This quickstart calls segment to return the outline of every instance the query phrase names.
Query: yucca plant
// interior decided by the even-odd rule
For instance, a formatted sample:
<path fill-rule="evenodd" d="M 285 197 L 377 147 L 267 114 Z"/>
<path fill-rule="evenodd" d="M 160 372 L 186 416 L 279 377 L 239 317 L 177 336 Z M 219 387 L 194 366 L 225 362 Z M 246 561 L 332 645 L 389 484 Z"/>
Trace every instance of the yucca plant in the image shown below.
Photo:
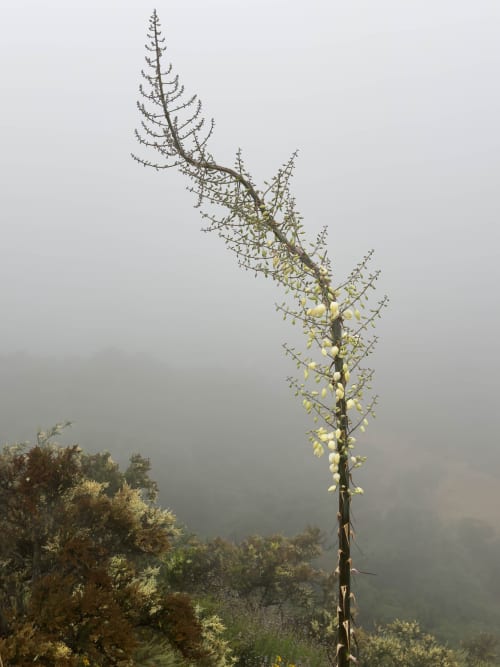
<path fill-rule="evenodd" d="M 305 351 L 285 344 L 285 353 L 293 359 L 301 376 L 288 379 L 315 423 L 309 435 L 314 454 L 319 457 L 328 451 L 328 465 L 333 479 L 327 491 L 338 496 L 337 520 L 338 524 L 338 637 L 333 652 L 338 667 L 344 667 L 355 657 L 351 604 L 351 498 L 364 492 L 353 480 L 353 470 L 362 465 L 366 458 L 355 451 L 355 431 L 365 431 L 369 417 L 373 416 L 376 397 L 369 396 L 372 371 L 361 366 L 374 347 L 377 337 L 367 337 L 366 333 L 375 323 L 387 301 L 385 297 L 372 308 L 366 308 L 366 302 L 380 272 L 367 269 L 373 252 L 367 254 L 344 281 L 335 284 L 327 248 L 327 230 L 323 230 L 312 242 L 307 242 L 301 218 L 290 189 L 296 158 L 296 153 L 280 167 L 271 180 L 258 187 L 247 168 L 239 150 L 233 166 L 219 164 L 208 148 L 215 124 L 206 122 L 198 96 L 186 96 L 184 88 L 171 65 L 165 62 L 165 42 L 156 10 L 150 20 L 145 67 L 138 105 L 141 116 L 141 128 L 135 133 L 142 147 L 157 154 L 156 160 L 134 155 L 139 163 L 156 169 L 177 168 L 190 182 L 189 188 L 195 195 L 208 231 L 216 232 L 236 256 L 241 267 L 274 280 L 285 291 L 285 300 L 276 306 L 285 318 L 302 327 L 305 337 Z"/>

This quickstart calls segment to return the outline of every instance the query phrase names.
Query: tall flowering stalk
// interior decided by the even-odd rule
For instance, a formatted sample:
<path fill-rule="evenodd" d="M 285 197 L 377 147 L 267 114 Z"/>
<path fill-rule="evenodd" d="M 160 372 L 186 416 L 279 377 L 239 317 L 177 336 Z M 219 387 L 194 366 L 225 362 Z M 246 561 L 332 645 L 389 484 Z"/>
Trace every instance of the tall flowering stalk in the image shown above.
<path fill-rule="evenodd" d="M 271 181 L 258 188 L 246 168 L 240 150 L 232 167 L 219 164 L 207 148 L 215 123 L 206 123 L 198 96 L 188 97 L 171 65 L 164 64 L 165 44 L 156 10 L 150 20 L 145 67 L 138 105 L 142 117 L 140 130 L 136 130 L 136 136 L 141 145 L 158 153 L 161 161 L 156 162 L 134 155 L 134 159 L 144 165 L 159 169 L 175 167 L 187 176 L 206 224 L 205 231 L 215 231 L 235 254 L 241 267 L 271 278 L 285 289 L 285 301 L 276 307 L 284 316 L 301 325 L 306 338 L 305 351 L 284 345 L 286 353 L 296 364 L 301 377 L 289 379 L 291 386 L 302 399 L 305 410 L 313 416 L 314 427 L 310 432 L 313 453 L 319 457 L 328 451 L 328 463 L 332 478 L 328 491 L 338 495 L 338 640 L 333 654 L 337 667 L 344 667 L 355 660 L 351 605 L 351 530 L 350 507 L 352 496 L 364 491 L 353 483 L 352 471 L 363 464 L 366 458 L 355 453 L 355 431 L 364 431 L 374 410 L 377 397 L 367 397 L 373 372 L 360 366 L 373 349 L 377 339 L 366 335 L 369 327 L 373 327 L 387 301 L 385 297 L 372 308 L 367 308 L 368 294 L 380 274 L 367 269 L 373 252 L 368 253 L 341 285 L 334 285 L 327 250 L 326 228 L 311 242 L 306 241 L 302 220 L 290 191 L 290 181 L 294 170 L 296 154 L 283 164 Z"/>

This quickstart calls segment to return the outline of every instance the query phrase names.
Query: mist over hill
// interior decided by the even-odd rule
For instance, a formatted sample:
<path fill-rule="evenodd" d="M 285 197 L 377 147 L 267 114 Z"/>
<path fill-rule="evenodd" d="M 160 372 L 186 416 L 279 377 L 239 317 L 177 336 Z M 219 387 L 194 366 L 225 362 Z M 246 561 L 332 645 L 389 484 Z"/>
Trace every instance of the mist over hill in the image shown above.
<path fill-rule="evenodd" d="M 239 372 L 218 368 L 183 368 L 143 356 L 131 356 L 110 348 L 88 358 L 45 358 L 19 354 L 0 357 L 1 442 L 33 441 L 37 430 L 67 419 L 74 423 L 65 436 L 90 451 L 108 449 L 120 463 L 136 450 L 151 459 L 154 476 L 160 484 L 161 502 L 174 507 L 180 519 L 201 533 L 241 536 L 251 531 L 299 530 L 307 522 L 320 524 L 324 530 L 329 530 L 331 509 L 326 492 L 329 477 L 325 464 L 312 456 L 306 433 L 310 425 L 284 379 L 281 384 L 270 383 L 256 371 Z M 368 429 L 359 446 L 368 457 L 367 466 L 356 473 L 360 484 L 366 487 L 367 495 L 353 504 L 360 521 L 395 508 L 432 508 L 435 514 L 444 518 L 474 518 L 499 526 L 495 471 L 469 470 L 459 451 L 452 460 L 434 454 L 431 447 L 416 449 L 411 442 L 396 440 L 394 432 L 383 432 L 387 420 Z M 469 502 L 464 483 L 464 470 L 477 479 L 476 503 Z"/>
<path fill-rule="evenodd" d="M 125 461 L 130 453 L 137 451 L 151 458 L 154 474 L 160 485 L 162 503 L 174 506 L 180 518 L 193 528 L 208 534 L 242 534 L 251 530 L 297 530 L 306 522 L 325 521 L 322 506 L 327 506 L 328 471 L 311 454 L 305 431 L 310 426 L 285 382 L 276 388 L 251 371 L 241 374 L 219 369 L 176 368 L 148 358 L 128 356 L 114 350 L 106 350 L 90 358 L 54 359 L 16 355 L 0 360 L 0 394 L 2 409 L 1 441 L 33 440 L 37 430 L 66 419 L 75 423 L 65 438 L 76 441 L 87 450 L 108 449 L 118 461 Z M 370 471 L 366 473 L 368 485 L 370 476 L 381 479 L 375 470 L 381 465 L 368 435 L 366 449 L 371 449 Z M 394 478 L 394 471 L 382 482 L 382 488 Z M 378 483 L 369 493 L 381 495 Z M 252 524 L 260 514 L 260 522 Z"/>

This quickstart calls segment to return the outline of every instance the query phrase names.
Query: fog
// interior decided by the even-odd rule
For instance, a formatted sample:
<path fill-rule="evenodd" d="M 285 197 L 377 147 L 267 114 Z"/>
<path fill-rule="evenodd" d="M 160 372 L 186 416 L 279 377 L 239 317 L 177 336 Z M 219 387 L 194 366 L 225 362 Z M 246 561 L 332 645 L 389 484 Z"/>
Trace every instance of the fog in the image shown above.
<path fill-rule="evenodd" d="M 136 449 L 151 458 L 157 478 L 168 487 L 161 497 L 197 530 L 210 522 L 210 532 L 238 533 L 236 523 L 249 530 L 295 529 L 293 514 L 306 521 L 326 522 L 315 508 L 328 506 L 326 466 L 311 457 L 305 432 L 310 426 L 284 380 L 293 370 L 280 345 L 297 337 L 273 310 L 281 295 L 274 285 L 241 272 L 218 238 L 200 232 L 201 221 L 183 179 L 172 170 L 157 172 L 139 167 L 129 156 L 137 147 L 132 134 L 140 119 L 135 106 L 148 18 L 153 8 L 138 2 L 6 3 L 1 24 L 3 107 L 1 133 L 2 241 L 0 245 L 2 406 L 1 442 L 34 438 L 35 429 L 68 419 L 76 422 L 69 437 L 93 449 L 110 449 L 119 460 Z M 211 150 L 220 162 L 230 163 L 239 146 L 257 183 L 267 179 L 296 148 L 300 150 L 293 190 L 311 237 L 326 223 L 330 229 L 329 248 L 339 283 L 366 251 L 375 248 L 374 265 L 383 269 L 379 292 L 392 300 L 378 328 L 380 344 L 372 360 L 380 399 L 379 416 L 358 446 L 370 458 L 360 476 L 370 505 L 431 507 L 442 517 L 483 519 L 498 527 L 498 451 L 495 414 L 498 356 L 499 134 L 500 5 L 494 1 L 376 2 L 244 2 L 183 0 L 158 6 L 172 61 L 189 91 L 200 93 L 207 116 L 217 119 Z M 269 492 L 260 527 L 254 514 L 235 516 L 227 497 L 251 506 L 261 500 L 263 485 Z"/>

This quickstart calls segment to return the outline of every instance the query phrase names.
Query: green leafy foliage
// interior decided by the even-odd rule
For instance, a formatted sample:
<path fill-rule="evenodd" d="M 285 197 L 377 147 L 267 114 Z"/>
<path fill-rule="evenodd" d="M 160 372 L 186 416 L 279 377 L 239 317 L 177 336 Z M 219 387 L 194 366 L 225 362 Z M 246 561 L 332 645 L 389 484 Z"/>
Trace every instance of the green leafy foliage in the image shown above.
<path fill-rule="evenodd" d="M 230 604 L 226 604 L 221 614 L 227 629 L 227 633 L 229 641 L 237 660 L 236 667 L 260 667 L 264 665 L 270 665 L 272 660 L 277 656 L 282 657 L 285 664 L 302 665 L 309 667 L 322 667 L 329 663 L 327 655 L 323 647 L 308 639 L 303 634 L 285 626 L 278 612 L 270 608 L 258 608 L 252 610 L 234 599 Z"/>
<path fill-rule="evenodd" d="M 0 504 L 4 510 L 0 517 L 0 563 L 2 567 L 0 582 L 1 613 L 0 618 L 0 657 L 10 665 L 40 664 L 72 667 L 78 665 L 134 665 L 144 642 L 154 651 L 168 644 L 166 664 L 185 659 L 211 665 L 222 664 L 213 649 L 204 645 L 204 626 L 188 594 L 176 594 L 159 585 L 158 574 L 162 560 L 172 548 L 172 541 L 178 532 L 173 514 L 154 505 L 156 487 L 148 478 L 148 462 L 138 455 L 132 457 L 129 468 L 122 475 L 107 453 L 87 457 L 78 446 L 61 447 L 51 442 L 51 438 L 62 429 L 60 424 L 55 429 L 38 435 L 37 445 L 29 450 L 21 446 L 6 447 L 0 455 Z"/>
<path fill-rule="evenodd" d="M 204 542 L 193 536 L 181 539 L 176 549 L 167 556 L 164 574 L 170 586 L 188 591 L 196 597 L 210 597 L 227 628 L 234 653 L 241 665 L 261 665 L 273 655 L 286 656 L 297 661 L 301 655 L 311 665 L 323 665 L 326 659 L 325 645 L 335 634 L 336 628 L 327 610 L 335 605 L 335 578 L 313 564 L 323 551 L 321 532 L 316 528 L 310 527 L 292 538 L 279 535 L 264 536 L 255 535 L 236 543 L 218 538 Z M 324 621 L 332 626 L 332 632 L 327 635 L 323 632 Z"/>
<path fill-rule="evenodd" d="M 310 526 L 302 533 L 290 538 L 278 534 L 266 537 L 255 535 L 237 543 L 219 538 L 204 542 L 193 536 L 180 545 L 166 560 L 165 575 L 171 586 L 198 594 L 213 593 L 227 597 L 236 597 L 246 602 L 249 607 L 258 608 L 274 607 L 289 619 L 300 610 L 300 621 L 333 595 L 333 578 L 311 563 L 322 554 L 322 537 L 319 529 Z"/>
<path fill-rule="evenodd" d="M 499 647 L 500 642 L 498 637 L 490 633 L 483 632 L 461 643 L 467 654 L 468 662 L 471 667 L 485 667 L 486 665 L 497 664 L 500 656 Z"/>
<path fill-rule="evenodd" d="M 417 622 L 397 620 L 380 628 L 373 635 L 362 635 L 360 642 L 360 657 L 359 664 L 364 667 L 461 667 L 454 652 L 440 645 L 432 635 L 422 632 Z"/>

